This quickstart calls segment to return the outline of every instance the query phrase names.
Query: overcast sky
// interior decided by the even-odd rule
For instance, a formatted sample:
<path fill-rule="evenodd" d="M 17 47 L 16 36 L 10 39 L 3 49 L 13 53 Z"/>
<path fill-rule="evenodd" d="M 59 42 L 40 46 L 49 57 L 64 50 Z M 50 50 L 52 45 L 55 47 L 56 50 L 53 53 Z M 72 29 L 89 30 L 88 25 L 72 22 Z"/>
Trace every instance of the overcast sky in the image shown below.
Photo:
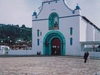
<path fill-rule="evenodd" d="M 3 24 L 1 23 L 6 24 L 12 24 L 17 25 L 17 24 L 21 26 L 23 24 L 27 25 L 25 26 L 28 27 L 32 27 L 32 14 L 34 11 L 35 9 L 38 13 L 38 7 L 40 7 L 42 3 L 42 0 L 0 0 L 0 23 Z M 75 8 L 78 2 L 78 6 L 79 5 L 81 9 L 82 15 L 86 16 L 87 18 L 100 28 L 100 0 L 67 0 L 67 2 L 68 6 L 72 9 L 76 9 Z"/>

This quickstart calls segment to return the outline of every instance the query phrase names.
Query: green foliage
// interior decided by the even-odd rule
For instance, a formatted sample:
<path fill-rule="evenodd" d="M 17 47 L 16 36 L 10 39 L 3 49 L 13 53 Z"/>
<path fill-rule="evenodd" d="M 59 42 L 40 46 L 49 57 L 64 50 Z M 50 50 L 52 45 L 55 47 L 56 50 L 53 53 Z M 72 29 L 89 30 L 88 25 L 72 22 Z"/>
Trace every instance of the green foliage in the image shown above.
<path fill-rule="evenodd" d="M 9 25 L 4 24 L 0 24 L 0 44 L 3 40 L 3 42 L 6 42 L 4 43 L 10 42 L 11 39 L 12 43 L 15 43 L 17 39 L 21 39 L 25 41 L 29 41 L 32 40 L 32 28 L 29 28 L 24 25 L 21 26 L 23 27 L 19 27 L 19 25 L 15 25 L 7 24 Z"/>

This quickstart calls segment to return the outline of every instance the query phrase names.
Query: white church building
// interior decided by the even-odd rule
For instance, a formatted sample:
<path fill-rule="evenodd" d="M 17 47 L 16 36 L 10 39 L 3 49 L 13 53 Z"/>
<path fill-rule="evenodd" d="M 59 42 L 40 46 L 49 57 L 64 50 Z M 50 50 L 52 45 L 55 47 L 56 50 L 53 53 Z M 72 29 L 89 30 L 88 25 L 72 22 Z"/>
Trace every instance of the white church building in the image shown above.
<path fill-rule="evenodd" d="M 37 52 L 41 52 L 42 55 L 83 55 L 84 51 L 89 51 L 91 55 L 97 56 L 96 55 L 100 57 L 99 47 L 100 43 L 100 29 L 88 19 L 84 16 L 81 13 L 81 9 L 77 4 L 74 10 L 70 9 L 66 3 L 65 0 L 43 0 L 42 3 L 42 4 L 39 8 L 39 12 L 38 14 L 35 10 L 33 13 L 32 18 L 32 46 L 33 54 L 37 54 Z"/>

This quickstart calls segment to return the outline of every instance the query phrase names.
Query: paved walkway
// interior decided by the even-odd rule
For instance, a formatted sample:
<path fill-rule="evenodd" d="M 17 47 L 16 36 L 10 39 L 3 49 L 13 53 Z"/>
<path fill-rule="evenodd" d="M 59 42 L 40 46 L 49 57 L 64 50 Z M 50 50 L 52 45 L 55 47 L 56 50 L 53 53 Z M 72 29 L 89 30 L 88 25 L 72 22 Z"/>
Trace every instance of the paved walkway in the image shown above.
<path fill-rule="evenodd" d="M 90 63 L 84 63 L 84 60 L 81 58 L 76 57 L 60 56 L 54 56 L 52 57 L 0 57 L 0 75 L 94 75 L 99 72 L 100 72 L 100 60 L 94 59 L 90 59 Z"/>

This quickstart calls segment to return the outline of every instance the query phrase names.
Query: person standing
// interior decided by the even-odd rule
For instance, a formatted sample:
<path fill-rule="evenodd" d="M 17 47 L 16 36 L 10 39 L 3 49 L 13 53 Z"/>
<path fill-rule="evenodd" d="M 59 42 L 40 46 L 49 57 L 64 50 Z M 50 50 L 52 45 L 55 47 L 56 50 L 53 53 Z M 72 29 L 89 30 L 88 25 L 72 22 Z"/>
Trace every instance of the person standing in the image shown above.
<path fill-rule="evenodd" d="M 86 63 L 87 59 L 87 52 L 85 52 L 84 55 L 84 63 Z"/>

